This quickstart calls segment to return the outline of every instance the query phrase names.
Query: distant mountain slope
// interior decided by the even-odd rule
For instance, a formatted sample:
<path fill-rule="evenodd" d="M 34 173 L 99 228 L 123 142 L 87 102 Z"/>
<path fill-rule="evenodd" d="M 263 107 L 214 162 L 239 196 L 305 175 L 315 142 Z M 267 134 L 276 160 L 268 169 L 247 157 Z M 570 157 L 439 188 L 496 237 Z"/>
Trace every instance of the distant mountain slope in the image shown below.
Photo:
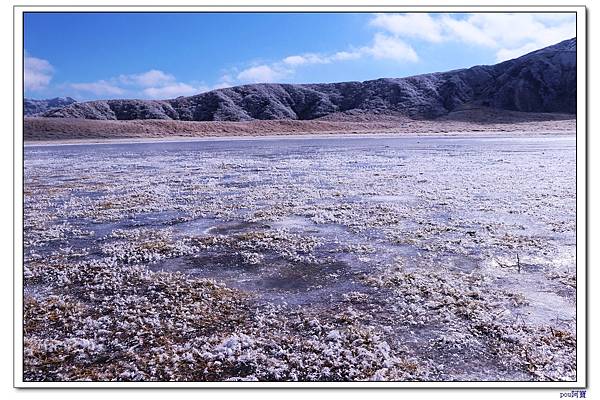
<path fill-rule="evenodd" d="M 29 116 L 38 115 L 51 110 L 61 108 L 77 102 L 73 98 L 69 97 L 56 97 L 56 98 L 40 100 L 30 99 L 24 98 L 24 112 L 25 116 Z"/>
<path fill-rule="evenodd" d="M 237 121 L 282 119 L 309 120 L 326 116 L 333 113 L 358 112 L 401 115 L 416 118 L 436 118 L 465 107 L 488 107 L 514 111 L 539 112 L 576 113 L 576 39 L 572 38 L 557 44 L 499 64 L 402 78 L 387 78 L 368 81 L 321 84 L 254 84 L 216 90 L 192 96 L 160 101 L 140 100 L 107 100 L 78 103 L 44 113 L 45 117 L 79 118 L 105 120 L 162 119 L 197 121 Z"/>

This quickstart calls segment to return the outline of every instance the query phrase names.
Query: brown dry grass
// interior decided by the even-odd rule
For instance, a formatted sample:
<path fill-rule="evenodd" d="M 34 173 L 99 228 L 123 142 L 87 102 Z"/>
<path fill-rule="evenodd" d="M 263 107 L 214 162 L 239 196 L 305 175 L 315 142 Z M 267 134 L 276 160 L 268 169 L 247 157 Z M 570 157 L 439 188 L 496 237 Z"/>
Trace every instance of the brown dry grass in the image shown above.
<path fill-rule="evenodd" d="M 390 133 L 405 134 L 440 134 L 454 132 L 556 132 L 571 133 L 575 131 L 575 117 L 556 114 L 537 114 L 500 111 L 465 110 L 434 120 L 414 120 L 397 116 L 371 115 L 332 115 L 319 120 L 260 120 L 240 122 L 208 121 L 140 120 L 123 121 L 47 118 L 24 118 L 24 141 L 83 140 L 149 138 L 192 137 L 265 136 L 286 135 Z"/>

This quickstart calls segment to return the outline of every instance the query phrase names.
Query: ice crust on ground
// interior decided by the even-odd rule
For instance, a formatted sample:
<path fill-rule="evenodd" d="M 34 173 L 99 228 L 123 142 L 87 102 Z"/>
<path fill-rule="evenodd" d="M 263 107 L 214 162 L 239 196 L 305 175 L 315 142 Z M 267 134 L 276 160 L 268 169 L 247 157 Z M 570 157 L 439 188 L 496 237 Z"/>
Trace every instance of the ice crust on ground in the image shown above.
<path fill-rule="evenodd" d="M 474 138 L 322 139 L 94 146 L 35 147 L 26 148 L 24 179 L 25 379 L 31 381 L 84 380 L 321 380 L 575 380 L 575 140 L 569 137 Z"/>

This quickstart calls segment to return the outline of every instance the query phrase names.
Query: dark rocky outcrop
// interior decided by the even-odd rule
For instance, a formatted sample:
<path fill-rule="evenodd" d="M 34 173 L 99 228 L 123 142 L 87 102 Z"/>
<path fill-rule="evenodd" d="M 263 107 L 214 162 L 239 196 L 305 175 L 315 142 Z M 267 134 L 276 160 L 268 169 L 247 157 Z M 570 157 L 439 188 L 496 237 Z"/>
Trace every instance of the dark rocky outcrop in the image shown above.
<path fill-rule="evenodd" d="M 77 101 L 70 97 L 55 97 L 57 98 L 38 100 L 24 98 L 24 112 L 25 116 L 31 116 L 40 115 L 48 111 L 53 110 L 67 106 L 76 102 Z"/>
<path fill-rule="evenodd" d="M 160 119 L 195 121 L 235 121 L 289 119 L 296 120 L 309 120 L 323 117 L 333 113 L 360 112 L 375 114 L 396 114 L 418 119 L 431 119 L 443 116 L 453 111 L 471 107 L 487 107 L 513 111 L 574 114 L 576 110 L 576 39 L 574 38 L 499 64 L 402 78 L 389 78 L 360 82 L 350 82 L 323 84 L 254 84 L 216 90 L 192 96 L 160 101 L 136 100 L 107 100 L 76 103 L 59 109 L 46 112 L 45 117 L 79 118 L 103 120 Z"/>

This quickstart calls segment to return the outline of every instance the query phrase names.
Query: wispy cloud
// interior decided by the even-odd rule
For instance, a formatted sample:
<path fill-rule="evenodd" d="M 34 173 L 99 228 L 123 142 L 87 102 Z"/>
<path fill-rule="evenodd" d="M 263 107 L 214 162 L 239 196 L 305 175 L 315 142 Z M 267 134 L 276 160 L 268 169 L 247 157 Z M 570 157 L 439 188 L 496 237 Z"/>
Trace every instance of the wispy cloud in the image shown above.
<path fill-rule="evenodd" d="M 312 53 L 308 53 L 303 55 L 295 55 L 289 56 L 283 59 L 283 63 L 293 66 L 297 66 L 309 64 L 326 64 L 331 62 L 332 58 L 330 57 Z"/>
<path fill-rule="evenodd" d="M 237 74 L 237 80 L 246 83 L 263 83 L 274 82 L 284 77 L 292 71 L 285 68 L 279 63 L 268 65 L 264 64 L 250 67 L 241 71 L 241 72 Z"/>
<path fill-rule="evenodd" d="M 170 85 L 177 80 L 173 75 L 164 72 L 160 70 L 153 69 L 146 72 L 140 73 L 138 74 L 122 75 L 119 76 L 119 81 L 127 85 L 134 85 L 142 87 L 158 87 Z"/>
<path fill-rule="evenodd" d="M 342 51 L 331 54 L 325 54 L 309 53 L 285 57 L 281 62 L 289 67 L 294 68 L 318 64 L 329 64 L 334 62 L 352 60 L 361 58 L 364 54 L 360 51 Z"/>
<path fill-rule="evenodd" d="M 118 76 L 107 79 L 92 82 L 72 83 L 67 86 L 77 91 L 100 96 L 120 96 L 135 97 L 151 99 L 159 99 L 172 98 L 180 96 L 187 96 L 196 94 L 212 89 L 202 83 L 190 82 L 179 82 L 174 75 L 157 69 L 152 69 L 144 72 L 131 74 L 122 74 Z"/>
<path fill-rule="evenodd" d="M 154 87 L 150 87 L 143 89 L 143 93 L 149 98 L 156 99 L 172 98 L 180 96 L 187 96 L 197 94 L 211 89 L 205 86 L 193 86 L 185 83 L 179 82 L 175 82 L 162 86 Z"/>
<path fill-rule="evenodd" d="M 72 89 L 79 91 L 88 92 L 98 96 L 109 95 L 121 95 L 125 93 L 125 90 L 107 81 L 103 80 L 98 80 L 100 81 L 93 82 L 73 83 L 69 85 Z"/>
<path fill-rule="evenodd" d="M 261 83 L 274 82 L 293 76 L 297 69 L 304 67 L 356 60 L 368 57 L 379 60 L 384 59 L 401 63 L 410 62 L 417 62 L 419 58 L 415 50 L 403 40 L 397 37 L 378 32 L 374 36 L 370 45 L 357 48 L 329 53 L 306 53 L 287 56 L 280 60 L 267 64 L 253 65 L 236 74 L 236 78 L 239 83 Z"/>
<path fill-rule="evenodd" d="M 229 74 L 225 74 L 221 76 L 219 80 L 216 84 L 212 86 L 211 90 L 214 89 L 218 89 L 230 87 L 235 85 L 235 79 Z"/>
<path fill-rule="evenodd" d="M 27 51 L 25 51 L 24 64 L 24 85 L 26 90 L 41 90 L 47 88 L 53 76 L 54 68 L 47 60 L 31 56 Z"/>

